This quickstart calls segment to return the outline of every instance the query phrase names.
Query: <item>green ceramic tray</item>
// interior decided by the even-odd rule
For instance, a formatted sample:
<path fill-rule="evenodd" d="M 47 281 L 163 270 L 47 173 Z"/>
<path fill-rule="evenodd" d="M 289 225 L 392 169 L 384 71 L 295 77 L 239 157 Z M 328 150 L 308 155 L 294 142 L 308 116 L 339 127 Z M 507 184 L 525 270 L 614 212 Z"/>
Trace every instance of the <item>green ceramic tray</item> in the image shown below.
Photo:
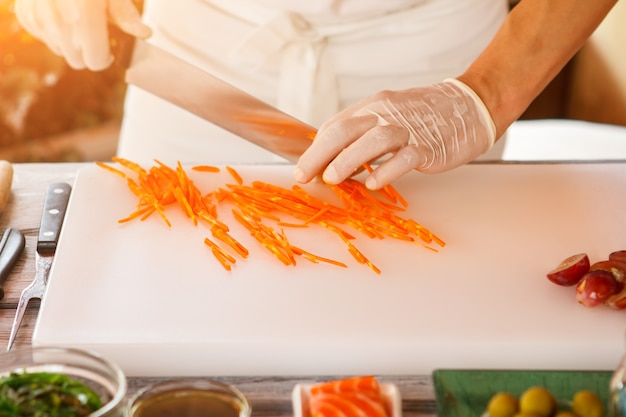
<path fill-rule="evenodd" d="M 439 417 L 480 417 L 483 413 L 490 398 L 497 392 L 506 391 L 518 396 L 526 389 L 532 386 L 540 385 L 546 387 L 554 394 L 562 408 L 570 401 L 576 391 L 584 389 L 596 392 L 607 405 L 608 403 L 611 372 L 601 371 L 540 371 L 476 370 L 436 370 L 432 374 Z"/>

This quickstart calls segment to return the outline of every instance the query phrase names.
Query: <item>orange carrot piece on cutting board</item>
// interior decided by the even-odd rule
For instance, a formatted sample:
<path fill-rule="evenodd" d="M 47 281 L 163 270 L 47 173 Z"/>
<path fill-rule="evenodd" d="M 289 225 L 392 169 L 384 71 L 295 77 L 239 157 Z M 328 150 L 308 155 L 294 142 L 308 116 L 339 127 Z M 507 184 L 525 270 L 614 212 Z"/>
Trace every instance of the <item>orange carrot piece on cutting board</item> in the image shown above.
<path fill-rule="evenodd" d="M 395 189 L 387 187 L 382 194 L 388 201 L 379 200 L 359 181 L 350 178 L 339 184 L 328 186 L 338 200 L 338 204 L 315 197 L 298 185 L 287 188 L 257 180 L 247 185 L 234 167 L 226 166 L 226 170 L 235 181 L 207 192 L 198 188 L 179 161 L 175 166 L 169 166 L 157 160 L 155 165 L 147 169 L 134 162 L 115 156 L 112 161 L 119 164 L 120 168 L 97 162 L 99 166 L 125 179 L 128 187 L 138 200 L 136 209 L 118 222 L 126 223 L 136 219 L 143 221 L 155 213 L 162 218 L 168 227 L 173 226 L 164 212 L 171 205 L 179 208 L 194 225 L 203 224 L 210 227 L 212 236 L 238 256 L 246 259 L 248 251 L 229 231 L 229 227 L 218 218 L 218 205 L 230 202 L 235 220 L 245 227 L 253 238 L 285 265 L 296 266 L 296 256 L 314 263 L 322 262 L 342 267 L 348 266 L 343 262 L 314 254 L 292 245 L 282 227 L 321 227 L 337 235 L 346 245 L 349 253 L 358 263 L 365 265 L 378 275 L 382 271 L 355 246 L 355 237 L 344 228 L 349 227 L 372 239 L 392 238 L 412 243 L 422 240 L 420 245 L 436 252 L 429 244 L 433 242 L 443 247 L 446 243 L 414 220 L 400 216 L 407 204 Z M 225 269 L 230 270 L 235 260 L 220 247 L 209 244 L 216 257 Z M 341 380 L 342 385 L 359 384 L 359 389 L 376 381 L 369 377 Z M 195 165 L 190 170 L 202 173 L 219 173 L 220 168 L 208 165 Z M 278 230 L 265 222 L 274 222 Z"/>

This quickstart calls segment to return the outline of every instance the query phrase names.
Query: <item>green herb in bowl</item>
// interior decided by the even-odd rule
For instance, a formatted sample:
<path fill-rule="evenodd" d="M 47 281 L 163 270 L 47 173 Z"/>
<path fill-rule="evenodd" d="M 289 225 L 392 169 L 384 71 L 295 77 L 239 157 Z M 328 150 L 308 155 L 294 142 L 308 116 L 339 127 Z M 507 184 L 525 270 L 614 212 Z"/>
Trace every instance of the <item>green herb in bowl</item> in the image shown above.
<path fill-rule="evenodd" d="M 24 373 L 11 372 L 8 376 L 0 378 L 0 416 L 41 416 L 78 417 L 87 416 L 103 406 L 99 396 L 85 384 L 66 375 L 46 372 Z"/>

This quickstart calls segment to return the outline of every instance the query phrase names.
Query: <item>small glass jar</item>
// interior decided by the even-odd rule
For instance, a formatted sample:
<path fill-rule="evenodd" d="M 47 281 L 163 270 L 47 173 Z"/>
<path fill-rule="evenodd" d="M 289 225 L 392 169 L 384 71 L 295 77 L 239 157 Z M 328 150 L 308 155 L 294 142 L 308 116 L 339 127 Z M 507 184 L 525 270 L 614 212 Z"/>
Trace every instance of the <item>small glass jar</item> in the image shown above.
<path fill-rule="evenodd" d="M 127 380 L 121 369 L 115 364 L 101 357 L 95 353 L 73 348 L 57 347 L 32 347 L 30 348 L 18 349 L 0 354 L 0 378 L 8 377 L 21 374 L 37 374 L 41 373 L 65 375 L 72 380 L 83 384 L 93 391 L 99 398 L 102 404 L 100 408 L 90 414 L 89 417 L 119 417 L 123 416 L 127 386 Z"/>
<path fill-rule="evenodd" d="M 128 402 L 125 417 L 157 417 L 163 415 L 169 415 L 181 417 L 250 417 L 251 408 L 245 396 L 236 387 L 208 379 L 177 379 L 157 383 L 146 387 L 137 392 Z"/>
<path fill-rule="evenodd" d="M 626 417 L 626 353 L 618 367 L 613 374 L 610 383 L 610 393 L 611 397 L 610 402 L 612 417 Z M 626 346 L 626 336 L 625 338 L 625 348 Z"/>

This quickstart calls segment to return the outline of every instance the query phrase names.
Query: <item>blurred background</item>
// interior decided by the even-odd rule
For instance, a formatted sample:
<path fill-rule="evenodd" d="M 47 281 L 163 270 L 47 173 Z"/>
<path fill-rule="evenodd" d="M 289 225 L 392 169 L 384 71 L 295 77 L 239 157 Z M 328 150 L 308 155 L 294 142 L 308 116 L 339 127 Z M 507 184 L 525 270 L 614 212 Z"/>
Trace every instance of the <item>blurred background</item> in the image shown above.
<path fill-rule="evenodd" d="M 51 53 L 46 46 L 30 36 L 19 26 L 12 11 L 13 0 L 0 0 L 0 158 L 14 162 L 64 162 L 108 160 L 115 154 L 119 126 L 123 112 L 123 101 L 126 88 L 121 70 L 115 66 L 100 72 L 70 70 L 63 59 Z M 619 1 L 611 13 L 583 48 L 525 113 L 522 119 L 560 118 L 582 120 L 626 126 L 626 16 L 626 4 Z"/>
<path fill-rule="evenodd" d="M 126 88 L 122 70 L 115 65 L 104 71 L 94 72 L 86 70 L 76 71 L 67 66 L 64 59 L 55 55 L 42 43 L 32 37 L 19 26 L 12 10 L 14 0 L 0 0 L 0 158 L 15 162 L 51 162 L 62 161 L 109 160 L 115 151 L 118 130 L 123 111 L 123 101 Z"/>

